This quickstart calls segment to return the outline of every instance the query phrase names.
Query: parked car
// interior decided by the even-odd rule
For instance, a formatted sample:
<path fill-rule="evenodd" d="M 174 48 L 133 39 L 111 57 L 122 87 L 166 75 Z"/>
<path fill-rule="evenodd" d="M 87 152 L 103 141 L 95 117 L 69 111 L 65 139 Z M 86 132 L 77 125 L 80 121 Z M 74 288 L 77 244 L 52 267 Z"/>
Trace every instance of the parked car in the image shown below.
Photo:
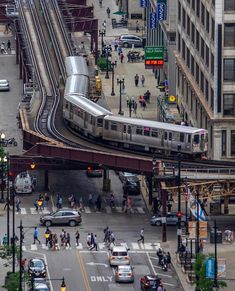
<path fill-rule="evenodd" d="M 134 177 L 138 179 L 137 175 L 132 173 L 119 171 L 119 180 L 120 178 L 121 182 L 124 182 L 128 176 L 129 179 L 129 177 L 133 177 L 134 179 Z"/>
<path fill-rule="evenodd" d="M 166 216 L 166 224 L 169 225 L 177 225 L 178 221 L 178 218 L 177 213 L 168 213 Z M 162 216 L 153 216 L 150 221 L 150 224 L 155 226 L 155 225 L 159 226 L 162 225 Z M 182 214 L 181 221 L 182 226 L 185 226 L 186 224 L 186 217 L 183 215 Z"/>
<path fill-rule="evenodd" d="M 3 80 L 0 80 L 0 91 L 9 91 L 10 89 L 9 81 L 5 79 L 1 79 Z"/>
<path fill-rule="evenodd" d="M 30 289 L 30 291 L 50 291 L 50 288 L 47 282 L 44 278 L 34 278 L 33 283 L 33 288 Z"/>
<path fill-rule="evenodd" d="M 118 266 L 115 272 L 115 280 L 116 282 L 120 282 L 133 283 L 134 282 L 134 278 L 133 267 L 129 265 L 121 265 L 119 266 Z"/>
<path fill-rule="evenodd" d="M 118 43 L 120 46 L 127 47 L 132 47 L 133 44 L 136 47 L 143 47 L 143 39 L 140 37 L 136 35 L 121 35 L 119 38 Z"/>
<path fill-rule="evenodd" d="M 88 177 L 102 177 L 103 175 L 103 170 L 101 169 L 93 169 L 92 167 L 88 167 L 86 173 Z"/>
<path fill-rule="evenodd" d="M 112 250 L 110 251 L 109 260 L 110 266 L 128 265 L 130 264 L 130 259 L 127 248 L 124 246 L 113 246 Z"/>
<path fill-rule="evenodd" d="M 161 278 L 160 278 L 156 275 L 146 275 L 141 278 L 140 283 L 141 290 L 157 290 L 161 282 Z"/>
<path fill-rule="evenodd" d="M 124 196 L 125 195 L 139 195 L 141 191 L 140 187 L 140 183 L 138 179 L 137 180 L 136 178 L 138 177 L 134 177 L 135 178 L 135 179 L 133 179 L 133 177 L 131 177 L 127 177 L 123 185 Z"/>
<path fill-rule="evenodd" d="M 28 272 L 30 276 L 35 277 L 45 278 L 47 274 L 46 267 L 44 260 L 40 258 L 32 258 L 34 259 L 30 259 L 28 265 Z"/>
<path fill-rule="evenodd" d="M 67 224 L 72 227 L 82 222 L 82 218 L 80 212 L 70 209 L 63 209 L 44 215 L 40 218 L 40 222 L 47 227 L 51 226 L 52 225 L 62 225 Z"/>

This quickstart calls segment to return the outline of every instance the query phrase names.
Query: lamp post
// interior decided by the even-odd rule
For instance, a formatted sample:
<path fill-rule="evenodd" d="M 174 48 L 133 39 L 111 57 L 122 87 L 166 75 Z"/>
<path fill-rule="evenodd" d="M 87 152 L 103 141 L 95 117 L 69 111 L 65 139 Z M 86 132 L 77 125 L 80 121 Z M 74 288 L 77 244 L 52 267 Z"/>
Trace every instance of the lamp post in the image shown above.
<path fill-rule="evenodd" d="M 106 33 L 104 29 L 100 29 L 99 32 L 99 36 L 101 36 L 101 45 L 102 51 L 104 46 L 104 41 L 103 37 L 104 37 Z"/>
<path fill-rule="evenodd" d="M 4 179 L 4 166 L 7 165 L 7 157 L 4 153 L 4 155 L 0 157 L 1 171 L 1 196 L 0 203 L 4 203 L 5 202 L 4 195 L 4 190 L 5 186 Z"/>
<path fill-rule="evenodd" d="M 106 52 L 106 72 L 105 79 L 109 79 L 109 49 L 107 46 L 105 50 Z"/>
<path fill-rule="evenodd" d="M 189 189 L 188 190 L 187 176 L 185 179 L 185 209 L 186 225 L 186 235 L 188 235 L 188 205 L 189 191 L 188 193 Z"/>
<path fill-rule="evenodd" d="M 181 145 L 178 145 L 178 175 L 177 179 L 178 193 L 178 223 L 177 232 L 178 240 L 177 247 L 177 251 L 179 251 L 181 244 L 181 191 L 180 187 L 181 183 L 181 152 L 180 154 L 181 149 Z"/>
<path fill-rule="evenodd" d="M 66 285 L 64 279 L 64 277 L 63 277 L 61 285 L 61 291 L 66 291 Z"/>
<path fill-rule="evenodd" d="M 118 114 L 121 115 L 123 115 L 122 108 L 122 92 L 124 89 L 125 83 L 125 79 L 123 75 L 122 79 L 119 79 L 119 77 L 117 77 L 117 84 L 119 84 L 119 91 L 120 95 L 119 104 L 119 110 Z"/>
<path fill-rule="evenodd" d="M 115 66 L 115 62 L 112 61 L 111 65 L 112 71 L 112 89 L 111 96 L 115 96 L 114 87 L 114 69 L 116 65 Z"/>

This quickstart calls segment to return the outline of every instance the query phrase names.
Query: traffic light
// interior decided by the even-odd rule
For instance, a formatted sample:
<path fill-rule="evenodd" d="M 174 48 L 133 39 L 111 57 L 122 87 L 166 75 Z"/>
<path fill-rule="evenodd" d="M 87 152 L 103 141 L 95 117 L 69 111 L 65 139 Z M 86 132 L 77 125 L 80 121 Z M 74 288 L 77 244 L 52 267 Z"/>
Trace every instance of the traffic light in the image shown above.
<path fill-rule="evenodd" d="M 36 164 L 33 160 L 30 165 L 31 169 L 34 170 L 36 166 Z"/>
<path fill-rule="evenodd" d="M 177 217 L 180 218 L 182 217 L 182 212 L 177 212 Z"/>

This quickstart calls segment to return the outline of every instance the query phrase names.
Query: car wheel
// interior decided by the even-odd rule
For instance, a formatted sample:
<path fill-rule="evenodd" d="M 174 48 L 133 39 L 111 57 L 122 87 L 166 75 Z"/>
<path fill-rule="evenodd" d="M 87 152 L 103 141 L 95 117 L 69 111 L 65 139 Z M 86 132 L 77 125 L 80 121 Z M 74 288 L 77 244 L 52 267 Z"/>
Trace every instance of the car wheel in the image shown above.
<path fill-rule="evenodd" d="M 160 226 L 161 226 L 161 222 L 160 221 L 156 221 L 155 225 Z"/>
<path fill-rule="evenodd" d="M 126 48 L 130 47 L 129 46 L 129 44 L 127 43 L 123 43 L 123 46 Z"/>
<path fill-rule="evenodd" d="M 77 223 L 73 220 L 72 220 L 70 221 L 69 222 L 69 226 L 74 227 L 76 224 Z"/>
<path fill-rule="evenodd" d="M 44 223 L 46 227 L 50 227 L 52 224 L 52 222 L 48 220 L 46 221 L 44 222 L 46 223 Z"/>

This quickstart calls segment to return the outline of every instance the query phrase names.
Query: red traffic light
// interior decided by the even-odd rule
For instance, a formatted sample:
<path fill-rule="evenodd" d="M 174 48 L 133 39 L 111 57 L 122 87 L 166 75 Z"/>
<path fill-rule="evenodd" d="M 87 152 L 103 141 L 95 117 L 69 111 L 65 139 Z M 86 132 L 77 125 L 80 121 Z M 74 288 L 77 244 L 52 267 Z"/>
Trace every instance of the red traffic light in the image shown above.
<path fill-rule="evenodd" d="M 182 217 L 182 212 L 177 212 L 177 217 L 180 218 Z"/>

